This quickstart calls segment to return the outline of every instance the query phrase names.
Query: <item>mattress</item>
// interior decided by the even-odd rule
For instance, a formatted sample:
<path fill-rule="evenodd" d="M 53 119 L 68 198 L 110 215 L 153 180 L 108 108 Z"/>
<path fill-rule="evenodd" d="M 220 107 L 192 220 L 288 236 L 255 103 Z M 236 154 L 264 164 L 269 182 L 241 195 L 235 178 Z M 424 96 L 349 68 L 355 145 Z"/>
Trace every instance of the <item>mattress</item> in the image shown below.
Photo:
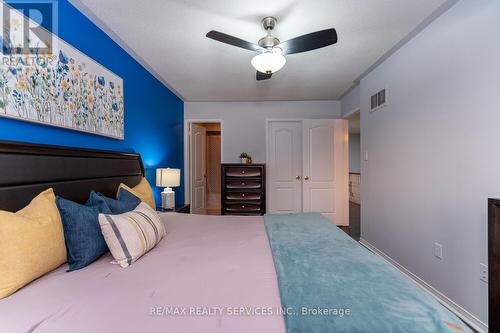
<path fill-rule="evenodd" d="M 186 214 L 167 213 L 161 215 L 167 230 L 167 235 L 157 246 L 131 266 L 125 269 L 110 263 L 113 257 L 108 253 L 86 268 L 72 272 L 66 272 L 67 264 L 38 279 L 14 294 L 0 301 L 0 332 L 151 332 L 260 332 L 285 333 L 285 327 L 283 317 L 280 312 L 281 305 L 275 268 L 262 217 L 201 216 Z"/>

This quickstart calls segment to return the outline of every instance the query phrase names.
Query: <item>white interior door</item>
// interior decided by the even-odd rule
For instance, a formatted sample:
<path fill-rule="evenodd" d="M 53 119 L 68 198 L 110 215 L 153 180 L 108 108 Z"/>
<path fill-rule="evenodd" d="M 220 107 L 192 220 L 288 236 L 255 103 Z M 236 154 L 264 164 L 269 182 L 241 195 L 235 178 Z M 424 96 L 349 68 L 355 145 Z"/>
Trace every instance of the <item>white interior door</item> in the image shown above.
<path fill-rule="evenodd" d="M 207 190 L 206 171 L 206 129 L 203 127 L 196 124 L 191 124 L 190 146 L 191 176 L 191 213 L 196 214 L 207 214 L 207 199 L 206 194 Z"/>
<path fill-rule="evenodd" d="M 303 212 L 318 212 L 322 213 L 337 225 L 349 225 L 348 206 L 348 128 L 346 120 L 317 119 L 319 120 L 303 120 L 303 137 Z"/>
<path fill-rule="evenodd" d="M 302 122 L 298 121 L 273 121 L 268 123 L 268 163 L 267 167 L 268 177 L 268 211 L 272 213 L 293 213 L 302 211 Z"/>

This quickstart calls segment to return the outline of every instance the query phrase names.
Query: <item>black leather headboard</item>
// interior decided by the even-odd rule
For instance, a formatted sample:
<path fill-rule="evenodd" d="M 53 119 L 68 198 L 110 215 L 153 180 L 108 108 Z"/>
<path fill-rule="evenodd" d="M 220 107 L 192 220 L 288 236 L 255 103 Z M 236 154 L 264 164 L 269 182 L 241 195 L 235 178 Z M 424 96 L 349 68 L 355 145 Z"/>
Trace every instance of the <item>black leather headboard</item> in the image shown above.
<path fill-rule="evenodd" d="M 52 187 L 57 195 L 81 203 L 86 201 L 91 190 L 100 192 L 107 196 L 114 197 L 120 183 L 124 183 L 130 186 L 136 186 L 144 176 L 144 168 L 139 154 L 44 145 L 4 141 L 0 141 L 0 210 L 16 211 L 24 207 L 37 195 L 45 189 Z"/>

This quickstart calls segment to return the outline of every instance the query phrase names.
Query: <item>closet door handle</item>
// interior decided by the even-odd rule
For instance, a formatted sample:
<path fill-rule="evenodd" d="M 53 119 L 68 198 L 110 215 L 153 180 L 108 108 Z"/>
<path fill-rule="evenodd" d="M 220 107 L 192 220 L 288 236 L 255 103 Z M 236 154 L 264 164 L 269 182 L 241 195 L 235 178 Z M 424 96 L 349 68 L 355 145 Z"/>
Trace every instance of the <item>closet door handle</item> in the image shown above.
<path fill-rule="evenodd" d="M 302 178 L 300 176 L 296 176 L 295 178 L 296 180 L 300 180 Z"/>
<path fill-rule="evenodd" d="M 307 176 L 306 175 L 304 179 L 306 180 L 309 180 L 309 177 Z"/>

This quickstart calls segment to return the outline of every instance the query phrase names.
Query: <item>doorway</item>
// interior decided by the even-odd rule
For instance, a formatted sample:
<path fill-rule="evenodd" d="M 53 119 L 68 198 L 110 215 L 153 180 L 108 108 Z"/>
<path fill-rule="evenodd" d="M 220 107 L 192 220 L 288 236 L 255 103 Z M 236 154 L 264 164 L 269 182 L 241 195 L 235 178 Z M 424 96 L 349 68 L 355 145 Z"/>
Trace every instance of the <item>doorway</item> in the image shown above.
<path fill-rule="evenodd" d="M 358 110 L 347 117 L 349 124 L 349 216 L 350 234 L 354 239 L 359 240 L 361 232 L 360 214 L 361 208 L 361 155 L 360 138 L 361 134 L 360 123 L 360 111 Z"/>
<path fill-rule="evenodd" d="M 221 152 L 222 138 L 222 129 L 221 122 L 209 121 L 191 121 L 186 124 L 188 131 L 187 139 L 186 162 L 188 169 L 186 180 L 186 188 L 189 189 L 186 198 L 190 205 L 190 210 L 192 214 L 213 215 L 221 215 L 221 173 L 220 175 L 222 156 Z"/>

